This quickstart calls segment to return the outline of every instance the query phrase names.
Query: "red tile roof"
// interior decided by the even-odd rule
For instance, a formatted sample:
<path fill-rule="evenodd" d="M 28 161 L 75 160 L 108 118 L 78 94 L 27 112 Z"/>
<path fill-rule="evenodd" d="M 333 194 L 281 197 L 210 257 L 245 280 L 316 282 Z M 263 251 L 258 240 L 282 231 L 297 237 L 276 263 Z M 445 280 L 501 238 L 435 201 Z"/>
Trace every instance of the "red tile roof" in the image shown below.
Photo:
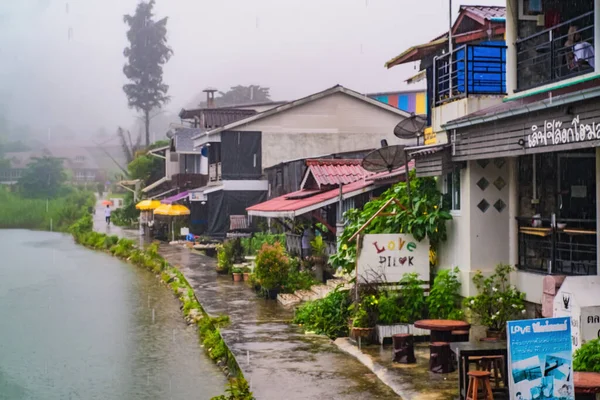
<path fill-rule="evenodd" d="M 325 191 L 309 197 L 301 197 L 304 191 L 302 190 L 278 197 L 250 207 L 246 209 L 250 215 L 258 215 L 261 213 L 276 213 L 283 217 L 292 217 L 306 213 L 332 203 L 336 202 L 339 195 L 339 189 Z M 347 195 L 353 192 L 359 192 L 354 195 L 369 191 L 369 186 L 374 184 L 362 180 L 346 185 L 342 186 L 342 194 Z"/>
<path fill-rule="evenodd" d="M 338 186 L 341 184 L 345 185 L 362 179 L 369 174 L 368 172 L 361 167 L 361 160 L 357 159 L 314 159 L 305 161 L 308 169 L 314 178 L 319 188 L 330 186 Z"/>

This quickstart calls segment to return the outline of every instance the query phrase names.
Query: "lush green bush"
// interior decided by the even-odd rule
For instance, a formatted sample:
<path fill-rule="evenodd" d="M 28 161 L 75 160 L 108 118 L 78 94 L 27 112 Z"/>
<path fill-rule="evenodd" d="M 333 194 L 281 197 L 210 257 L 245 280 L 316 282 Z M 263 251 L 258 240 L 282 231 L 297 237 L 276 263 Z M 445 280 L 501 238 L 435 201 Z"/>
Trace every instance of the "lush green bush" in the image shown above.
<path fill-rule="evenodd" d="M 473 278 L 473 282 L 478 290 L 478 295 L 464 299 L 463 304 L 471 313 L 471 315 L 476 321 L 492 330 L 500 332 L 505 332 L 506 328 L 506 322 L 510 320 L 519 319 L 525 312 L 525 294 L 519 291 L 513 286 L 509 284 L 510 273 L 515 269 L 509 265 L 499 264 L 496 268 L 494 274 L 487 278 L 485 278 L 482 272 L 478 270 Z"/>
<path fill-rule="evenodd" d="M 403 315 L 402 314 L 400 298 L 399 293 L 392 291 L 384 291 L 380 296 L 378 300 L 378 323 L 386 325 L 396 324 L 402 322 Z"/>
<path fill-rule="evenodd" d="M 458 267 L 453 270 L 440 270 L 435 278 L 429 294 L 426 299 L 428 308 L 429 317 L 436 319 L 445 319 L 460 320 L 464 318 L 464 314 L 461 308 L 460 288 L 461 284 L 458 278 Z"/>
<path fill-rule="evenodd" d="M 284 293 L 292 293 L 298 290 L 308 290 L 314 285 L 319 283 L 313 276 L 311 271 L 302 268 L 301 264 L 299 260 L 295 258 L 290 260 L 288 274 L 282 289 Z"/>
<path fill-rule="evenodd" d="M 348 291 L 340 288 L 337 288 L 324 298 L 302 304 L 296 311 L 295 315 L 294 322 L 303 326 L 306 330 L 325 335 L 333 339 L 343 336 L 347 336 L 348 332 L 348 320 L 350 316 L 349 306 L 351 302 L 350 296 Z"/>
<path fill-rule="evenodd" d="M 111 215 L 111 221 L 114 225 L 118 226 L 129 227 L 133 226 L 138 219 L 141 212 L 135 208 L 135 203 L 133 193 L 127 192 L 123 198 L 123 206 L 113 211 Z"/>
<path fill-rule="evenodd" d="M 233 247 L 231 243 L 227 241 L 222 244 L 217 246 L 217 271 L 225 273 L 231 273 L 233 267 L 234 261 Z"/>
<path fill-rule="evenodd" d="M 256 255 L 265 243 L 272 245 L 276 243 L 281 243 L 285 249 L 286 243 L 286 234 L 280 234 L 257 233 L 251 237 L 247 238 L 241 238 L 241 244 L 246 255 Z"/>
<path fill-rule="evenodd" d="M 255 274 L 264 289 L 275 289 L 280 288 L 286 283 L 288 278 L 290 261 L 285 252 L 285 248 L 278 242 L 272 245 L 264 243 L 256 258 Z"/>
<path fill-rule="evenodd" d="M 406 273 L 400 281 L 400 301 L 402 305 L 400 313 L 400 322 L 405 323 L 412 323 L 423 318 L 426 313 L 426 300 L 422 281 L 417 273 Z"/>
<path fill-rule="evenodd" d="M 585 343 L 575 352 L 573 360 L 573 367 L 575 371 L 600 373 L 600 339 L 595 339 Z"/>
<path fill-rule="evenodd" d="M 377 198 L 370 201 L 361 209 L 352 209 L 345 212 L 345 217 L 348 222 L 340 239 L 340 250 L 329 258 L 329 262 L 335 267 L 341 267 L 347 271 L 353 271 L 355 267 L 356 253 L 356 241 L 348 241 L 358 230 L 364 224 L 389 200 L 395 198 L 399 203 L 392 203 L 387 211 L 397 213 L 392 216 L 387 215 L 374 218 L 361 234 L 392 233 L 410 233 L 418 242 L 427 236 L 434 251 L 439 243 L 446 240 L 446 221 L 451 219 L 451 215 L 446 208 L 440 208 L 442 201 L 442 194 L 437 188 L 437 184 L 435 178 L 416 178 L 413 170 L 410 181 L 412 201 L 411 208 L 406 188 L 406 183 L 402 182 L 395 185 Z"/>

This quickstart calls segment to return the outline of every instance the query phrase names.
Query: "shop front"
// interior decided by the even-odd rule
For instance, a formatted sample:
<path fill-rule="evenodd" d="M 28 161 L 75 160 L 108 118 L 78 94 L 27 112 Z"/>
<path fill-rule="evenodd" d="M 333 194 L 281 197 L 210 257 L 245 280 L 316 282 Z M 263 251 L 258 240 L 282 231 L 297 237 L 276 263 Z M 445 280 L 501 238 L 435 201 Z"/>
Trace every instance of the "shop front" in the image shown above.
<path fill-rule="evenodd" d="M 508 102 L 485 111 L 453 121 L 446 126 L 452 139 L 451 151 L 453 162 L 465 162 L 470 172 L 464 185 L 469 185 L 468 192 L 471 204 L 470 223 L 471 235 L 469 247 L 472 256 L 485 243 L 505 250 L 501 252 L 487 252 L 490 263 L 509 263 L 516 266 L 521 273 L 543 275 L 598 275 L 598 208 L 597 199 L 600 164 L 600 109 L 597 105 L 600 89 L 579 91 L 527 104 L 512 104 Z M 483 173 L 491 168 L 487 165 L 508 166 L 505 176 Z M 541 283 L 533 297 L 538 298 L 541 291 Z M 501 199 L 494 201 L 504 191 L 506 202 Z M 471 262 L 471 269 L 479 268 Z M 490 211 L 495 220 L 489 218 Z"/>

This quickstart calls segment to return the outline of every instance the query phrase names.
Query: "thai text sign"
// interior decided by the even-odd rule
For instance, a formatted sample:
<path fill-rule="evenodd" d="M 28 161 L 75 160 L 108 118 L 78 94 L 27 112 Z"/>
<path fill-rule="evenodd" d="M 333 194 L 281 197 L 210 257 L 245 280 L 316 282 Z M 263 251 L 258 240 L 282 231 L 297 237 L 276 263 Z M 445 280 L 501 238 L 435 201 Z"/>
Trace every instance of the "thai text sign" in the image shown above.
<path fill-rule="evenodd" d="M 357 272 L 359 279 L 365 282 L 381 281 L 390 282 L 397 282 L 401 280 L 404 274 L 416 272 L 422 280 L 429 281 L 429 242 L 427 238 L 419 242 L 415 240 L 413 236 L 408 234 L 366 234 L 363 239 L 357 263 Z"/>
<path fill-rule="evenodd" d="M 529 148 L 551 145 L 558 145 L 588 141 L 600 139 L 600 124 L 593 123 L 589 124 L 581 123 L 579 115 L 572 119 L 570 124 L 555 120 L 545 121 L 542 126 L 535 125 L 531 126 L 531 133 L 528 134 L 527 143 Z"/>
<path fill-rule="evenodd" d="M 572 357 L 571 324 L 571 317 L 558 317 L 541 319 L 513 321 L 507 322 L 509 366 L 508 364 L 510 393 L 512 398 L 523 400 L 550 398 L 569 400 L 574 400 L 574 391 Z"/>

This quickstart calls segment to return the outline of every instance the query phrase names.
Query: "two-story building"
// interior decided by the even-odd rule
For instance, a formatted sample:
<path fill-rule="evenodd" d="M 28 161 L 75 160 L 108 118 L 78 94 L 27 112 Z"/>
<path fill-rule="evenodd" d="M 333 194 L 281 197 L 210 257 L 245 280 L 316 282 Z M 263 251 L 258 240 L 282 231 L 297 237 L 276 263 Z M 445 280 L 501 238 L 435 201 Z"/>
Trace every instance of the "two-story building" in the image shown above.
<path fill-rule="evenodd" d="M 514 265 L 518 268 L 512 279 L 515 285 L 526 294 L 528 302 L 542 305 L 544 297 L 543 279 L 550 275 L 598 275 L 598 184 L 600 133 L 600 109 L 596 104 L 600 94 L 600 64 L 594 53 L 594 47 L 600 37 L 600 1 L 571 2 L 508 0 L 506 18 L 506 95 L 494 103 L 477 109 L 467 108 L 463 114 L 448 118 L 433 111 L 432 125 L 447 133 L 450 146 L 445 148 L 452 165 L 458 168 L 454 179 L 445 183 L 451 189 L 451 197 L 460 201 L 449 231 L 449 239 L 440 250 L 440 268 L 459 266 L 463 274 L 463 282 L 468 282 L 476 270 L 491 271 L 499 262 Z M 430 164 L 436 164 L 436 155 L 423 158 Z M 463 294 L 472 294 L 472 285 L 464 285 Z M 452 76 L 453 86 L 460 85 L 458 77 Z M 438 85 L 434 90 L 443 91 Z"/>
<path fill-rule="evenodd" d="M 229 215 L 246 215 L 246 208 L 265 201 L 270 188 L 263 170 L 288 160 L 314 157 L 323 154 L 340 153 L 380 147 L 381 141 L 385 139 L 390 145 L 397 144 L 415 145 L 416 140 L 401 140 L 393 135 L 394 128 L 398 123 L 411 115 L 401 109 L 338 85 L 324 91 L 276 107 L 216 129 L 206 131 L 194 138 L 195 147 L 207 149 L 210 178 L 207 186 L 191 191 L 190 198 L 192 205 L 192 220 L 197 219 L 206 222 L 200 232 L 216 236 L 223 236 L 229 228 Z"/>

